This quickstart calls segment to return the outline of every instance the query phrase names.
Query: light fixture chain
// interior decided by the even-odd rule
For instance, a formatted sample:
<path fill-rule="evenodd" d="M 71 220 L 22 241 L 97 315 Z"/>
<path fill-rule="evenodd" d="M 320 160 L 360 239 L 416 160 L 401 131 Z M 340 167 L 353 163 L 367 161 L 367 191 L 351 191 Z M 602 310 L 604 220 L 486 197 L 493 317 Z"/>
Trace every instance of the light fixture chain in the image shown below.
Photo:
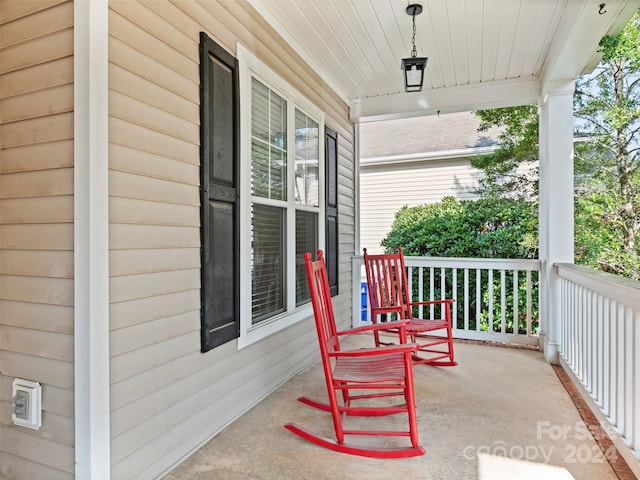
<path fill-rule="evenodd" d="M 417 56 L 417 52 L 415 44 L 416 27 L 415 20 L 415 15 L 416 14 L 412 15 L 413 25 L 412 48 L 411 55 L 412 57 L 416 57 Z"/>

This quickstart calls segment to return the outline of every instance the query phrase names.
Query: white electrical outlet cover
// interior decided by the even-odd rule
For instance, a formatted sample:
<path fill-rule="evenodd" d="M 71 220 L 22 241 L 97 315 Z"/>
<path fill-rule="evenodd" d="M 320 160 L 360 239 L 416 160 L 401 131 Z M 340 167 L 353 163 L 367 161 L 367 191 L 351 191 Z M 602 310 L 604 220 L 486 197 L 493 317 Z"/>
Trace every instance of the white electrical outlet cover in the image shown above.
<path fill-rule="evenodd" d="M 12 399 L 20 391 L 24 392 L 28 395 L 27 408 L 27 413 L 26 418 L 19 418 L 12 410 L 12 420 L 14 424 L 32 429 L 38 429 L 42 426 L 41 403 L 41 387 L 40 383 L 17 378 L 13 380 Z"/>

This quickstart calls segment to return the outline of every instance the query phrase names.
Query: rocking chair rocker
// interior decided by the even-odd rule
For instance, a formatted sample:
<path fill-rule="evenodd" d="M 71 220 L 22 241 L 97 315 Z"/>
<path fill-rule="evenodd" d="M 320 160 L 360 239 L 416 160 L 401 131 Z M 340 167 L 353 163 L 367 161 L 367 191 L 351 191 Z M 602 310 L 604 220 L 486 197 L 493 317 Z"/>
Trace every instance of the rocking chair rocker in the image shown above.
<path fill-rule="evenodd" d="M 369 255 L 366 248 L 363 249 L 370 309 L 373 324 L 377 324 L 379 317 L 385 316 L 388 322 L 379 324 L 386 325 L 386 333 L 398 333 L 395 322 L 399 319 L 410 322 L 404 327 L 409 340 L 420 345 L 419 349 L 413 356 L 414 364 L 427 364 L 437 366 L 457 366 L 454 355 L 450 309 L 455 300 L 451 299 L 418 302 L 412 300 L 406 272 L 403 253 L 401 246 L 396 254 L 385 254 Z M 442 318 L 426 319 L 414 317 L 414 313 L 422 306 L 437 306 Z M 374 334 L 377 345 L 391 345 L 380 341 L 380 331 L 376 330 Z M 433 334 L 438 331 L 443 331 L 438 335 Z"/>
<path fill-rule="evenodd" d="M 312 261 L 309 253 L 304 254 L 306 271 L 309 284 L 322 361 L 328 393 L 329 403 L 324 403 L 305 397 L 298 398 L 299 402 L 332 414 L 336 440 L 316 434 L 296 424 L 288 423 L 285 428 L 305 439 L 316 444 L 338 452 L 376 458 L 400 458 L 424 455 L 426 450 L 418 444 L 418 436 L 411 355 L 419 348 L 416 344 L 405 344 L 344 351 L 340 346 L 340 336 L 375 331 L 389 327 L 382 325 L 374 325 L 337 332 L 325 265 L 321 250 L 316 261 Z M 349 416 L 360 416 L 375 417 L 403 413 L 408 417 L 408 431 L 378 430 L 354 430 L 346 428 L 344 424 Z M 411 446 L 368 446 L 346 443 L 344 438 L 348 436 L 408 437 Z M 403 397 L 405 403 L 391 405 L 383 399 L 396 396 Z M 400 336 L 406 340 L 404 325 L 409 322 L 398 322 L 396 325 Z"/>

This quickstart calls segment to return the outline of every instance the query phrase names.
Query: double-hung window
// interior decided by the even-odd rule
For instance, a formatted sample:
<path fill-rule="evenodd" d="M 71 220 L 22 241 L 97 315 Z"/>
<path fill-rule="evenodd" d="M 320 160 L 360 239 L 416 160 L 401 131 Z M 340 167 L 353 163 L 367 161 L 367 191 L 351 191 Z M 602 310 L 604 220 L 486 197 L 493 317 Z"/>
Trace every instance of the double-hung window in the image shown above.
<path fill-rule="evenodd" d="M 244 48 L 238 46 L 240 73 L 241 160 L 240 164 L 241 202 L 240 248 L 241 266 L 240 313 L 241 321 L 239 347 L 250 344 L 311 314 L 309 296 L 302 255 L 324 247 L 324 161 L 324 143 L 321 139 L 324 131 L 324 117 L 322 112 L 301 94 Z"/>

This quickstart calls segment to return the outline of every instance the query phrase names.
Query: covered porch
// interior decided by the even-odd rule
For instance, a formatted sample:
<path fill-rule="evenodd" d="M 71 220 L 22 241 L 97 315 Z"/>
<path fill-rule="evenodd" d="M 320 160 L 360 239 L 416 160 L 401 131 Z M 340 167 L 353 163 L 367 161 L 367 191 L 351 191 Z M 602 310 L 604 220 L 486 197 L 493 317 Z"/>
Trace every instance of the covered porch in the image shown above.
<path fill-rule="evenodd" d="M 574 478 L 578 480 L 632 478 L 622 474 L 628 472 L 618 451 L 605 442 L 597 443 L 552 366 L 547 363 L 539 351 L 529 348 L 507 348 L 457 340 L 455 347 L 459 365 L 454 368 L 418 366 L 414 369 L 420 441 L 428 453 L 424 456 L 400 460 L 371 459 L 335 453 L 306 442 L 282 428 L 286 422 L 294 421 L 331 437 L 332 431 L 330 416 L 314 410 L 296 401 L 299 395 L 326 396 L 321 365 L 316 362 L 286 383 L 203 447 L 167 477 L 171 480 L 222 478 L 229 480 L 329 479 L 448 479 L 544 478 L 549 480 Z M 366 345 L 372 338 L 350 338 L 350 345 Z M 618 468 L 617 475 L 609 460 Z"/>
<path fill-rule="evenodd" d="M 282 425 L 294 421 L 332 438 L 331 418 L 296 401 L 298 395 L 326 398 L 321 364 L 315 361 L 208 443 L 167 477 L 172 480 L 206 478 L 213 473 L 229 479 L 352 478 L 461 479 L 533 478 L 564 479 L 632 479 L 640 477 L 639 447 L 640 375 L 636 353 L 640 334 L 640 297 L 637 283 L 570 265 L 553 266 L 561 284 L 559 295 L 562 342 L 558 366 L 547 362 L 539 346 L 540 262 L 517 260 L 407 257 L 408 276 L 420 290 L 413 292 L 414 299 L 455 298 L 458 305 L 453 314 L 457 367 L 415 366 L 414 371 L 420 441 L 427 451 L 426 456 L 401 460 L 373 460 L 330 452 L 289 434 Z M 352 257 L 353 301 L 351 320 L 353 327 L 370 323 L 371 317 L 361 293 L 362 256 Z M 348 346 L 371 346 L 373 339 L 367 335 L 350 336 Z"/>

